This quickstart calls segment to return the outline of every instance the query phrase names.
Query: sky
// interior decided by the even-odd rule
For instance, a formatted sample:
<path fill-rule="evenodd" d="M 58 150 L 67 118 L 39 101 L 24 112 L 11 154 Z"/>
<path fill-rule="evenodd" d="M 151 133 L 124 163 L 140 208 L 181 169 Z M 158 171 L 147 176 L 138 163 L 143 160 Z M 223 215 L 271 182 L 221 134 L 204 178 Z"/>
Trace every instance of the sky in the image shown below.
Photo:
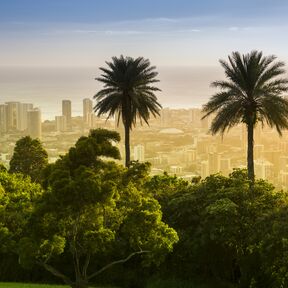
<path fill-rule="evenodd" d="M 288 60 L 288 0 L 200 0 L 50 0 L 0 0 L 0 66 L 97 66 L 101 65 L 115 55 L 143 56 L 150 59 L 152 63 L 158 66 L 217 66 L 219 58 L 225 58 L 233 51 L 237 50 L 244 53 L 254 49 L 261 50 L 266 54 L 274 54 L 283 60 Z"/>
<path fill-rule="evenodd" d="M 61 99 L 72 99 L 72 112 L 80 116 L 82 109 L 82 98 L 91 98 L 102 87 L 93 79 L 99 76 L 99 67 L 106 66 L 105 61 L 110 61 L 112 56 L 127 56 L 148 58 L 157 68 L 160 87 L 162 91 L 157 96 L 163 107 L 201 107 L 215 91 L 211 89 L 210 82 L 225 77 L 219 63 L 219 59 L 226 59 L 231 52 L 236 51 L 247 53 L 254 49 L 263 51 L 264 56 L 272 54 L 288 64 L 288 0 L 131 0 L 0 0 L 0 104 L 9 101 L 31 102 L 40 107 L 45 118 L 53 119 L 55 113 L 61 113 Z"/>

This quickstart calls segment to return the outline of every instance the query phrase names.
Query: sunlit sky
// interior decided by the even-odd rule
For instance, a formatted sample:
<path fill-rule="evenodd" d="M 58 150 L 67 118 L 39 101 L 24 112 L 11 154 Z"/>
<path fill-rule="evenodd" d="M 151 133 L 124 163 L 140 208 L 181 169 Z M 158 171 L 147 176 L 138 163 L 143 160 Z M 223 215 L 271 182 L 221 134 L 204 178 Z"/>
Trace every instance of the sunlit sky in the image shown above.
<path fill-rule="evenodd" d="M 283 0 L 0 0 L 0 104 L 9 101 L 30 102 L 41 108 L 44 118 L 52 119 L 56 115 L 61 113 L 61 99 L 68 99 L 72 101 L 73 115 L 82 115 L 82 98 L 91 98 L 102 87 L 94 78 L 100 74 L 99 67 L 106 65 L 104 61 L 110 61 L 112 56 L 141 56 L 150 59 L 152 65 L 156 66 L 159 73 L 159 87 L 163 92 L 156 94 L 163 107 L 179 108 L 200 107 L 216 92 L 209 86 L 212 81 L 221 79 L 224 75 L 218 61 L 226 58 L 232 51 L 249 52 L 255 49 L 263 51 L 264 55 L 273 54 L 288 64 L 288 0 Z"/>
<path fill-rule="evenodd" d="M 266 54 L 276 54 L 281 60 L 288 61 L 288 0 L 188 0 L 31 0 L 0 0 L 0 66 L 95 66 L 103 64 L 105 60 L 109 60 L 114 55 L 143 56 L 150 59 L 153 64 L 160 66 L 217 66 L 219 58 L 224 58 L 233 51 L 237 50 L 244 53 L 254 49 L 262 50 Z"/>

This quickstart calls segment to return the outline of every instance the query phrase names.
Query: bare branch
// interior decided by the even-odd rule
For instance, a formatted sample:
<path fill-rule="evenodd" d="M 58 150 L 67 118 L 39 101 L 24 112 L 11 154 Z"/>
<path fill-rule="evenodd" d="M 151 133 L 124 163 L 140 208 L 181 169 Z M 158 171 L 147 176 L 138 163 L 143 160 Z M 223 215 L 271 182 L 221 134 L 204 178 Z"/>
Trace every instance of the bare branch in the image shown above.
<path fill-rule="evenodd" d="M 37 262 L 37 264 L 41 266 L 51 273 L 52 274 L 57 277 L 62 279 L 66 285 L 72 286 L 73 285 L 73 281 L 69 280 L 71 279 L 65 275 L 61 272 L 56 269 L 50 265 L 46 263 L 42 262 Z"/>
<path fill-rule="evenodd" d="M 139 251 L 132 253 L 127 257 L 126 258 L 115 261 L 112 262 L 108 264 L 99 270 L 87 277 L 87 280 L 90 280 L 101 273 L 115 265 L 124 263 L 128 261 L 133 257 L 137 255 L 140 255 L 146 253 L 150 253 L 150 251 L 148 251 L 142 250 L 144 251 Z"/>

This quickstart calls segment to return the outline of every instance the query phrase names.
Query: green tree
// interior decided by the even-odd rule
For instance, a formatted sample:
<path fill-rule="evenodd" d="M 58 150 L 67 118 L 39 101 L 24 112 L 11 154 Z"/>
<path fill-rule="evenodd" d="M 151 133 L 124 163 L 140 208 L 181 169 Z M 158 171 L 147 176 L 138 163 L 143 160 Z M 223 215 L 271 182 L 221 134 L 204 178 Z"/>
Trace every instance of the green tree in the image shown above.
<path fill-rule="evenodd" d="M 34 202 L 41 196 L 42 192 L 40 185 L 31 182 L 29 178 L 23 178 L 23 175 L 11 174 L 4 170 L 0 170 L 0 253 L 15 252 L 16 250 L 16 243 L 21 237 L 29 218 Z"/>
<path fill-rule="evenodd" d="M 136 255 L 143 255 L 143 264 L 154 262 L 159 263 L 167 252 L 171 251 L 174 243 L 178 240 L 176 232 L 161 220 L 162 215 L 160 206 L 156 200 L 137 189 L 138 184 L 132 174 L 139 174 L 138 169 L 125 169 L 115 163 L 104 160 L 101 155 L 119 157 L 119 152 L 116 147 L 111 144 L 111 138 L 118 139 L 118 133 L 100 129 L 92 131 L 88 137 L 81 137 L 70 151 L 55 163 L 50 165 L 45 172 L 45 183 L 46 191 L 36 206 L 27 227 L 27 235 L 20 240 L 19 247 L 20 262 L 27 267 L 37 264 L 61 279 L 68 285 L 74 288 L 81 288 L 88 287 L 88 283 L 98 275 L 114 265 L 124 263 Z M 60 269 L 54 261 L 66 253 L 71 256 L 74 279 Z M 91 262 L 96 270 L 91 268 Z M 91 153 L 91 157 L 86 157 Z"/>
<path fill-rule="evenodd" d="M 164 220 L 178 232 L 180 240 L 175 246 L 173 253 L 166 264 L 170 278 L 174 275 L 185 278 L 201 276 L 205 279 L 216 279 L 240 285 L 236 287 L 287 287 L 280 284 L 286 283 L 288 270 L 286 258 L 287 252 L 287 229 L 284 223 L 287 219 L 287 193 L 282 191 L 277 192 L 272 185 L 262 180 L 256 180 L 254 184 L 254 194 L 250 193 L 249 181 L 246 171 L 236 170 L 228 177 L 220 175 L 212 175 L 195 185 L 190 185 L 180 193 L 175 193 L 165 205 L 164 210 Z"/>
<path fill-rule="evenodd" d="M 255 287 L 267 287 L 271 288 L 286 287 L 288 286 L 288 267 L 287 263 L 288 251 L 288 229 L 287 225 L 288 217 L 288 202 L 287 191 L 285 197 L 281 198 L 282 202 L 273 212 L 268 214 L 259 225 L 259 229 L 261 232 L 262 240 L 259 245 L 260 263 L 261 274 L 256 278 L 255 276 Z"/>
<path fill-rule="evenodd" d="M 228 57 L 229 61 L 220 60 L 220 64 L 224 68 L 227 81 L 214 81 L 211 86 L 222 89 L 221 91 L 212 96 L 208 103 L 204 105 L 203 110 L 205 114 L 204 118 L 211 114 L 216 114 L 211 126 L 211 130 L 213 134 L 219 132 L 224 133 L 225 131 L 241 122 L 245 124 L 247 128 L 247 160 L 248 176 L 252 183 L 254 182 L 253 132 L 256 125 L 259 122 L 263 124 L 266 123 L 271 127 L 275 127 L 281 136 L 281 130 L 288 128 L 288 102 L 285 98 L 281 97 L 281 93 L 288 91 L 288 81 L 285 77 L 284 62 L 275 62 L 276 56 L 271 56 L 263 57 L 262 52 L 254 51 L 242 56 L 239 52 L 234 52 Z"/>
<path fill-rule="evenodd" d="M 166 209 L 167 205 L 170 201 L 170 200 L 174 198 L 176 194 L 182 195 L 187 189 L 190 185 L 188 182 L 174 175 L 175 176 L 169 176 L 166 171 L 161 175 L 156 175 L 146 180 L 143 186 L 145 191 L 150 195 L 154 197 L 161 205 L 163 210 Z"/>
<path fill-rule="evenodd" d="M 118 122 L 122 119 L 125 131 L 125 164 L 127 168 L 130 164 L 130 131 L 133 125 L 135 126 L 137 118 L 142 122 L 144 120 L 147 124 L 151 113 L 154 117 L 158 115 L 161 107 L 156 98 L 155 92 L 161 90 L 156 87 L 153 84 L 160 81 L 156 79 L 157 73 L 154 66 L 150 66 L 150 61 L 141 57 L 135 59 L 131 57 L 123 57 L 122 54 L 119 58 L 115 57 L 112 58 L 112 62 L 106 62 L 109 68 L 99 68 L 103 73 L 97 80 L 104 83 L 104 88 L 93 97 L 98 101 L 94 108 L 98 115 L 107 114 L 108 118 L 114 116 Z"/>
<path fill-rule="evenodd" d="M 70 148 L 66 158 L 69 159 L 69 164 L 71 168 L 77 168 L 81 165 L 87 166 L 93 168 L 98 168 L 106 162 L 103 161 L 103 157 L 116 159 L 120 159 L 120 154 L 118 148 L 114 144 L 120 142 L 120 136 L 117 132 L 99 128 L 100 129 L 91 130 L 88 136 L 83 136 L 78 139 L 74 147 Z"/>
<path fill-rule="evenodd" d="M 13 155 L 10 161 L 10 167 L 9 172 L 12 173 L 23 173 L 23 174 L 31 177 L 32 181 L 39 182 L 41 178 L 41 174 L 43 169 L 47 166 L 48 162 L 48 155 L 46 151 L 43 147 L 41 143 L 38 139 L 33 139 L 29 136 L 25 136 L 16 142 L 16 146 L 15 146 Z"/>

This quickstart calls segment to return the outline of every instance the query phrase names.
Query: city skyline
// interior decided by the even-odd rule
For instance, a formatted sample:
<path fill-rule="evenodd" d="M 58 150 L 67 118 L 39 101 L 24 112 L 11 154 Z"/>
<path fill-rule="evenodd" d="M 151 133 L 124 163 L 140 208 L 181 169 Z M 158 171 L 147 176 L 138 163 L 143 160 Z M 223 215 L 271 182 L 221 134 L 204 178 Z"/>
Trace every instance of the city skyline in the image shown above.
<path fill-rule="evenodd" d="M 231 1 L 226 0 L 216 1 L 161 0 L 135 1 L 129 0 L 90 1 L 82 2 L 74 0 L 28 1 L 13 0 L 0 2 L 0 33 L 1 37 L 0 56 L 0 100 L 4 102 L 11 101 L 32 102 L 43 111 L 43 119 L 53 119 L 55 114 L 61 114 L 61 98 L 73 101 L 72 113 L 81 115 L 81 99 L 93 97 L 101 87 L 94 79 L 100 75 L 99 67 L 105 66 L 105 61 L 110 61 L 113 56 L 125 55 L 135 57 L 142 56 L 149 59 L 159 73 L 159 88 L 163 91 L 156 95 L 163 107 L 179 108 L 201 107 L 215 91 L 209 86 L 212 81 L 224 78 L 224 74 L 219 65 L 219 59 L 225 59 L 235 50 L 245 53 L 255 49 L 263 51 L 264 55 L 274 54 L 282 61 L 288 62 L 286 35 L 288 31 L 288 3 L 283 0 L 272 1 L 258 0 Z"/>
<path fill-rule="evenodd" d="M 104 124 L 104 119 L 97 118 L 92 110 L 96 101 L 92 98 L 103 86 L 96 80 L 102 73 L 99 67 L 104 67 L 111 57 L 121 55 L 135 57 L 142 56 L 156 66 L 159 92 L 155 94 L 163 107 L 160 118 L 151 120 L 151 131 L 145 126 L 143 131 L 156 132 L 165 138 L 166 133 L 190 137 L 192 132 L 197 134 L 197 140 L 191 138 L 191 145 L 181 146 L 180 151 L 172 149 L 167 155 L 163 142 L 155 157 L 149 143 L 134 143 L 132 153 L 134 158 L 142 161 L 147 159 L 156 167 L 164 167 L 172 173 L 183 174 L 187 169 L 188 162 L 197 162 L 194 172 L 203 177 L 221 170 L 230 171 L 232 167 L 240 167 L 246 161 L 235 160 L 230 146 L 228 155 L 222 154 L 224 148 L 216 141 L 212 146 L 207 144 L 208 120 L 201 120 L 201 108 L 217 90 L 209 86 L 211 82 L 225 78 L 224 72 L 219 63 L 219 59 L 227 59 L 231 52 L 236 50 L 243 54 L 255 49 L 263 51 L 263 55 L 276 55 L 278 60 L 288 62 L 288 40 L 282 36 L 288 32 L 288 3 L 279 0 L 272 2 L 264 0 L 247 1 L 211 1 L 165 0 L 136 2 L 131 0 L 117 1 L 87 1 L 83 4 L 75 0 L 28 1 L 14 0 L 0 3 L 0 32 L 4 43 L 0 47 L 0 107 L 1 133 L 8 132 L 7 149 L 11 136 L 12 142 L 26 132 L 40 138 L 43 128 L 45 142 L 56 145 L 54 137 L 60 137 L 61 147 L 60 152 L 67 151 L 73 133 L 78 136 L 93 128 L 104 127 L 119 130 L 112 121 Z M 274 178 L 272 166 L 278 171 L 280 166 L 268 154 L 272 148 L 261 143 L 256 143 L 255 152 L 259 157 L 255 159 L 255 166 L 259 174 Z M 204 143 L 205 151 L 196 151 L 199 138 Z M 183 159 L 183 153 L 187 154 L 185 165 L 181 166 L 176 158 Z M 241 131 L 241 145 L 241 150 L 246 144 Z M 50 157 L 56 156 L 56 152 L 51 147 Z M 277 147 L 278 151 L 287 151 L 286 147 Z M 286 173 L 286 161 L 281 169 Z M 67 137 L 67 144 L 63 139 Z M 185 128 L 182 132 L 182 124 Z M 213 141 L 210 135 L 209 141 Z"/>
<path fill-rule="evenodd" d="M 150 119 L 150 125 L 136 125 L 131 136 L 132 155 L 131 159 L 141 162 L 147 161 L 151 163 L 151 175 L 161 174 L 165 171 L 171 175 L 176 175 L 187 180 L 201 176 L 202 180 L 211 174 L 220 173 L 226 176 L 236 168 L 245 168 L 247 142 L 245 129 L 244 125 L 238 125 L 223 137 L 219 135 L 214 136 L 208 133 L 212 118 L 201 119 L 203 115 L 200 108 L 180 109 L 163 108 L 160 113 L 160 117 Z M 91 100 L 86 98 L 82 100 L 83 106 L 83 117 L 71 117 L 71 127 L 67 126 L 66 115 L 55 115 L 54 121 L 43 121 L 40 127 L 39 115 L 42 113 L 32 104 L 15 102 L 6 103 L 8 115 L 14 115 L 14 128 L 3 131 L 3 105 L 0 104 L 0 133 L 1 137 L 0 154 L 0 162 L 8 166 L 12 155 L 15 142 L 21 138 L 28 135 L 34 138 L 40 138 L 48 154 L 49 162 L 55 162 L 60 155 L 64 155 L 79 137 L 87 135 L 91 129 L 103 128 L 117 131 L 121 136 L 122 141 L 117 146 L 122 156 L 122 165 L 125 153 L 123 138 L 123 125 L 118 126 L 114 118 L 107 121 L 105 117 L 100 118 L 91 113 Z M 267 127 L 263 128 L 258 124 L 255 130 L 255 158 L 254 163 L 256 176 L 268 180 L 279 188 L 287 189 L 288 185 L 288 147 L 287 142 L 288 136 L 287 131 L 283 131 L 283 137 L 278 137 L 275 130 Z M 66 99 L 62 99 L 62 108 L 67 105 L 69 110 L 71 103 Z M 24 120 L 25 112 L 30 115 L 30 121 L 28 115 Z M 22 121 L 27 122 L 25 130 Z"/>

